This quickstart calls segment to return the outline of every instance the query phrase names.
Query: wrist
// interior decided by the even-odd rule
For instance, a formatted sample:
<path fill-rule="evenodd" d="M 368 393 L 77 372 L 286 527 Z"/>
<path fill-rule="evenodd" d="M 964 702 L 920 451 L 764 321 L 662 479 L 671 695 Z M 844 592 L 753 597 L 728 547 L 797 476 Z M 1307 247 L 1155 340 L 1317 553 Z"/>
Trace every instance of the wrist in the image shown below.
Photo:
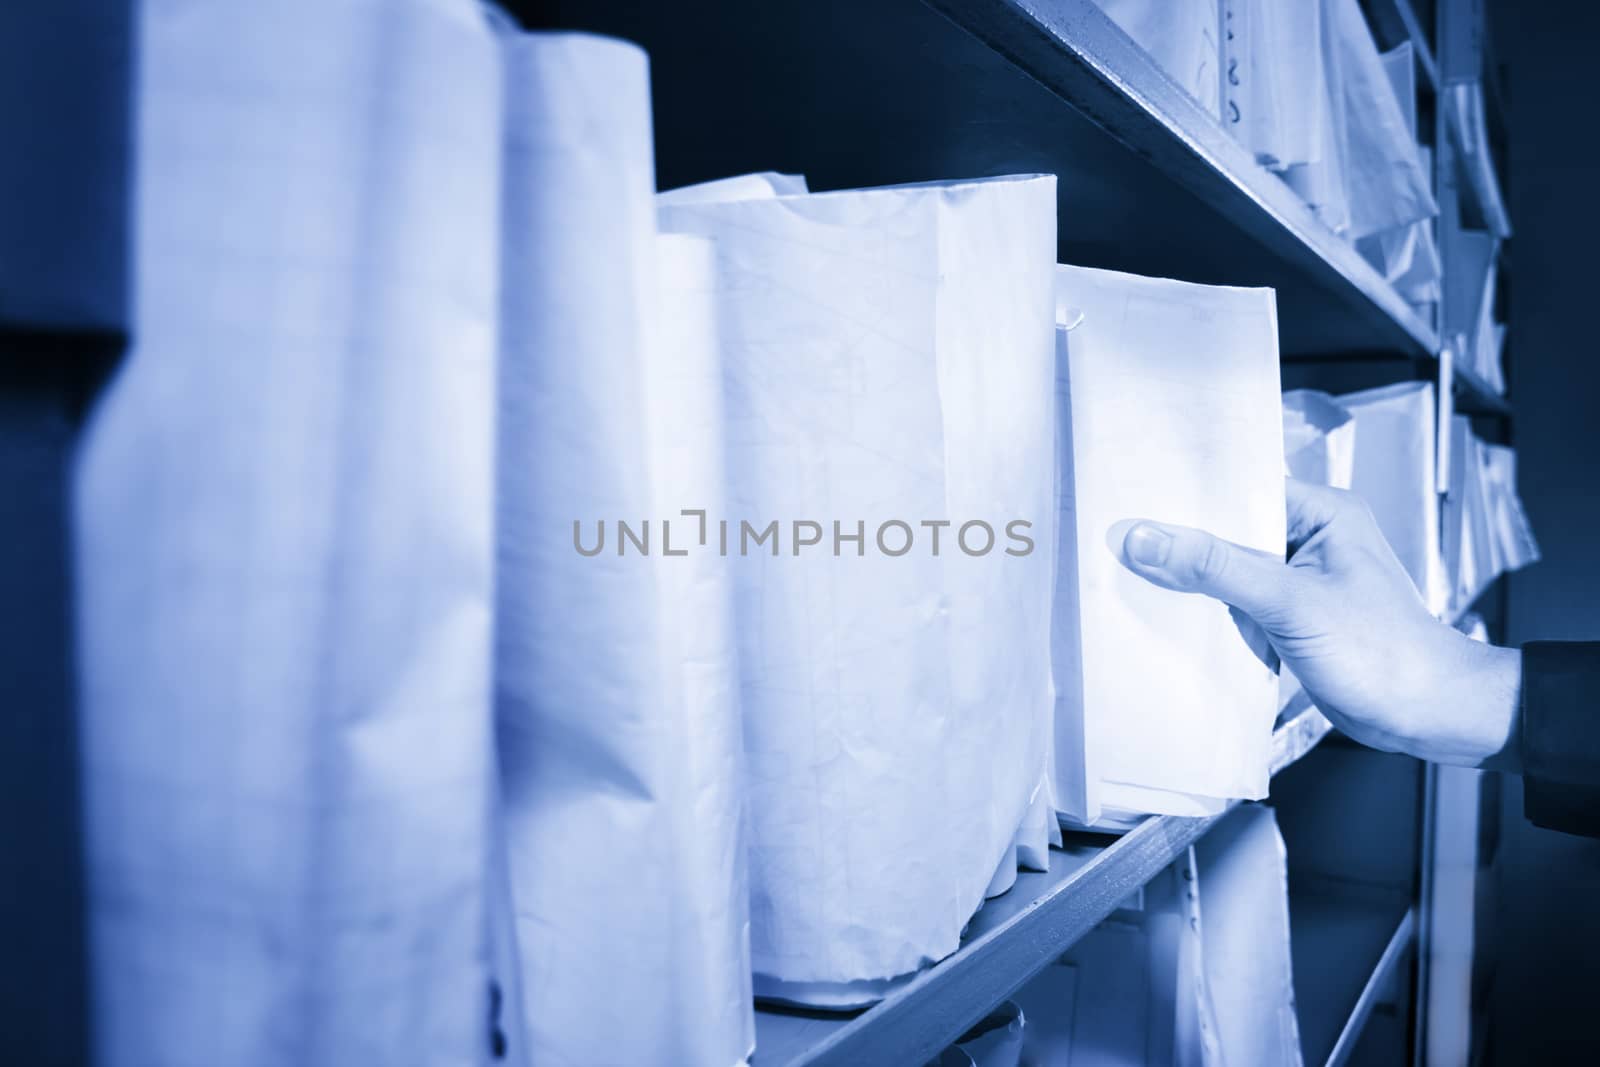
<path fill-rule="evenodd" d="M 1418 716 L 1417 728 L 1408 747 L 1416 755 L 1429 761 L 1501 771 L 1516 771 L 1520 764 L 1518 738 L 1522 668 L 1520 651 L 1481 643 L 1452 630 L 1448 649 L 1441 652 L 1433 699 L 1427 702 L 1427 714 Z"/>

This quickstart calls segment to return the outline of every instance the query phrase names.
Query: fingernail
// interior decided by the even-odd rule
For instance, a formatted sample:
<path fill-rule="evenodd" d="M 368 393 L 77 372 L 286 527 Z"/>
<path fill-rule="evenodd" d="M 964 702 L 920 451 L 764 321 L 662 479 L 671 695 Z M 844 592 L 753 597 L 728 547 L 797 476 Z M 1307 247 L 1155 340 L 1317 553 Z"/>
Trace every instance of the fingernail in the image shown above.
<path fill-rule="evenodd" d="M 1130 559 L 1145 566 L 1161 566 L 1166 563 L 1172 542 L 1171 535 L 1150 523 L 1140 523 L 1130 530 L 1125 541 L 1125 548 Z"/>

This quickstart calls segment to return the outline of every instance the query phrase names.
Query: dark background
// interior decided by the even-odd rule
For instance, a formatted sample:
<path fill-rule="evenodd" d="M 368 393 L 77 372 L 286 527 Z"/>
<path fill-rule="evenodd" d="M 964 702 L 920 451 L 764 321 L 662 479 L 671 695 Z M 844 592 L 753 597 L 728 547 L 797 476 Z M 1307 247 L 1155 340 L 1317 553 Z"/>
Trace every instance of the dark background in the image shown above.
<path fill-rule="evenodd" d="M 1600 406 L 1600 354 L 1595 343 L 1600 240 L 1600 147 L 1594 139 L 1600 96 L 1593 59 L 1600 40 L 1600 7 L 1586 2 L 1521 4 L 1498 0 L 1490 8 L 1508 96 L 1510 210 L 1516 233 L 1508 247 L 1511 292 L 1508 345 L 1520 489 L 1545 558 L 1509 580 L 1508 640 L 1516 644 L 1535 639 L 1600 639 Z M 1600 842 L 1541 830 L 1523 820 L 1520 780 L 1507 777 L 1504 790 L 1496 937 L 1500 961 L 1491 999 L 1493 1047 L 1501 1064 L 1600 1062 Z"/>

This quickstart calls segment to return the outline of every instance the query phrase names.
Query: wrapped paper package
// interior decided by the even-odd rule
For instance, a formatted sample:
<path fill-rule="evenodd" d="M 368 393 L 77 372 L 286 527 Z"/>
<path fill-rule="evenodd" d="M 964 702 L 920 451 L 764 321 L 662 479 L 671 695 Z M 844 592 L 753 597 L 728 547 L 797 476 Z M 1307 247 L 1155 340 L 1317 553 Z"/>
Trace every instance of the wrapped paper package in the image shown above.
<path fill-rule="evenodd" d="M 1205 1061 L 1218 1064 L 1299 1065 L 1302 1059 L 1293 983 L 1289 919 L 1287 855 L 1272 808 L 1249 803 L 1233 810 L 1195 844 L 1204 981 L 1216 1028 L 1215 1037 L 1221 1058 Z"/>
<path fill-rule="evenodd" d="M 759 996 L 827 1007 L 860 1006 L 955 949 L 963 926 L 1031 837 L 1033 848 L 1048 831 L 1037 815 L 1048 798 L 1045 764 L 1050 712 L 1049 614 L 1053 559 L 1053 471 L 1037 457 L 1049 454 L 1053 434 L 1051 284 L 1055 243 L 1054 177 L 1034 176 L 802 195 L 758 195 L 695 203 L 675 194 L 660 206 L 664 229 L 715 237 L 728 416 L 729 507 L 716 532 L 734 564 L 751 829 L 752 958 Z"/>
<path fill-rule="evenodd" d="M 1373 266 L 1414 305 L 1438 301 L 1442 269 L 1430 219 L 1424 219 L 1379 231 L 1360 240 L 1357 247 Z M 1408 41 L 1381 56 L 1383 66 L 1401 110 L 1408 134 L 1414 145 L 1417 137 L 1416 80 L 1416 61 L 1412 43 Z M 1431 151 L 1417 145 L 1418 161 L 1425 176 L 1432 173 Z"/>
<path fill-rule="evenodd" d="M 1138 907 L 1118 910 L 1012 996 L 1026 1019 L 1020 1063 L 1025 1067 L 1058 1067 L 1063 1064 L 1091 1067 L 1174 1067 L 1203 1064 L 1221 1067 L 1211 1006 L 1204 982 L 1202 916 L 1196 887 L 1194 851 L 1189 852 L 1149 882 L 1138 895 Z"/>
<path fill-rule="evenodd" d="M 1457 612 L 1469 606 L 1495 576 L 1480 442 L 1472 432 L 1470 418 L 1458 415 L 1452 417 L 1450 483 L 1441 508 L 1443 528 L 1443 553 L 1447 579 L 1450 584 L 1450 606 Z"/>
<path fill-rule="evenodd" d="M 1265 166 L 1279 171 L 1320 161 L 1331 113 L 1324 66 L 1323 23 L 1319 3 L 1283 3 L 1276 0 L 1221 0 L 1223 85 L 1222 120 L 1225 128 Z"/>
<path fill-rule="evenodd" d="M 1518 570 L 1541 559 L 1539 548 L 1516 488 L 1516 452 L 1508 446 L 1480 442 L 1480 456 L 1483 471 L 1491 541 L 1495 548 L 1493 562 L 1495 575 Z"/>
<path fill-rule="evenodd" d="M 1350 411 L 1328 394 L 1313 390 L 1293 390 L 1282 394 L 1284 449 L 1287 472 L 1296 479 L 1343 489 L 1351 488 L 1355 456 L 1355 420 Z"/>
<path fill-rule="evenodd" d="M 525 1026 L 533 1064 L 682 1063 L 729 1065 L 745 1060 L 753 1046 L 737 685 L 728 565 L 685 509 L 718 513 L 724 482 L 721 373 L 715 326 L 715 258 L 708 241 L 657 234 L 646 56 L 624 42 L 580 35 L 511 35 L 505 39 L 507 131 L 499 425 L 496 715 Z"/>
<path fill-rule="evenodd" d="M 1322 14 L 1325 83 L 1329 120 L 1323 127 L 1323 143 L 1316 159 L 1304 166 L 1291 167 L 1285 177 L 1331 229 L 1355 240 L 1435 216 L 1439 212 L 1412 133 L 1357 0 L 1316 0 Z"/>
<path fill-rule="evenodd" d="M 1215 600 L 1158 589 L 1125 568 L 1119 558 L 1128 520 L 1146 518 L 1199 528 L 1281 558 L 1285 547 L 1284 453 L 1274 295 L 1271 290 L 1221 288 L 1066 266 L 1058 268 L 1058 384 L 1062 426 L 1059 559 L 1054 634 L 1057 705 L 1054 757 L 1056 802 L 1066 818 L 1080 824 L 1120 825 L 1129 813 L 1214 814 L 1232 798 L 1264 797 L 1277 688 L 1276 662 L 1262 636 Z"/>
<path fill-rule="evenodd" d="M 1219 0 L 1095 0 L 1100 8 L 1136 43 L 1149 54 L 1155 64 L 1213 116 L 1220 116 L 1219 95 L 1223 81 L 1220 66 L 1219 35 Z"/>
<path fill-rule="evenodd" d="M 1440 546 L 1438 502 L 1436 496 L 1436 392 L 1431 382 L 1405 382 L 1338 397 L 1338 401 L 1356 416 L 1355 463 L 1351 489 L 1367 501 L 1385 537 L 1431 611 L 1443 612 L 1448 592 Z"/>
<path fill-rule="evenodd" d="M 135 343 L 87 429 L 75 489 L 82 744 L 96 1063 L 108 1065 L 475 1063 L 485 1054 L 490 1001 L 484 891 L 493 780 L 490 714 L 494 361 L 500 152 L 500 71 L 493 37 L 474 2 L 209 4 L 148 0 L 139 15 Z"/>

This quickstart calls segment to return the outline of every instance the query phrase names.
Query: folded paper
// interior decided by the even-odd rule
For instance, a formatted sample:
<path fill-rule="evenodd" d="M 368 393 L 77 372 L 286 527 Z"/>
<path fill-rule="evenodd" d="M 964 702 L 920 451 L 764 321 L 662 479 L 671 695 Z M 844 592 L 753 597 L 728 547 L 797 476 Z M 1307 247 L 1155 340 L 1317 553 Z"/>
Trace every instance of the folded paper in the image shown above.
<path fill-rule="evenodd" d="M 434 0 L 341 4 L 148 1 L 138 13 L 135 341 L 85 433 L 75 489 L 77 604 L 95 1062 L 110 1065 L 469 1063 L 486 1056 L 490 1003 L 485 898 L 493 778 L 490 709 L 494 373 L 501 144 L 499 66 L 494 40 L 475 3 Z"/>
<path fill-rule="evenodd" d="M 1214 1022 L 1219 1058 L 1206 1057 L 1206 1063 L 1298 1065 L 1302 1059 L 1293 983 L 1289 918 L 1287 854 L 1272 807 L 1252 804 L 1236 807 L 1195 844 L 1204 983 Z"/>
<path fill-rule="evenodd" d="M 716 328 L 715 253 L 705 240 L 657 235 L 646 57 L 633 45 L 585 35 L 511 35 L 505 39 L 507 120 L 499 421 L 496 718 L 525 1029 L 532 1063 L 659 1062 L 730 1065 L 748 1058 L 753 1044 L 740 743 L 729 562 L 706 544 L 693 511 L 720 512 L 724 479 L 722 387 Z"/>
<path fill-rule="evenodd" d="M 1095 0 L 1108 16 L 1151 57 L 1154 63 L 1213 116 L 1219 115 L 1219 96 L 1222 85 L 1219 45 L 1219 0 Z"/>
<path fill-rule="evenodd" d="M 1313 390 L 1293 390 L 1282 395 L 1285 460 L 1289 475 L 1300 480 L 1348 490 L 1352 483 L 1355 455 L 1355 419 L 1351 412 L 1328 394 Z"/>
<path fill-rule="evenodd" d="M 1006 866 L 1043 788 L 1051 700 L 1048 638 L 1053 535 L 1051 447 L 1052 293 L 1055 205 L 1054 177 L 1029 177 L 687 203 L 677 194 L 660 205 L 663 228 L 715 238 L 727 406 L 730 505 L 720 528 L 735 574 L 751 834 L 752 954 L 758 996 L 831 1007 L 859 1006 L 958 946 L 960 931 Z"/>
<path fill-rule="evenodd" d="M 1270 290 L 1221 288 L 1063 265 L 1057 273 L 1058 383 L 1061 425 L 1060 543 L 1054 633 L 1057 706 L 1054 757 L 1056 803 L 1070 820 L 1089 825 L 1120 812 L 1215 814 L 1231 799 L 1265 796 L 1277 686 L 1275 664 L 1263 638 L 1215 600 L 1160 589 L 1129 571 L 1119 559 L 1127 520 L 1145 518 L 1201 528 L 1282 559 L 1285 545 L 1284 455 L 1274 294 Z"/>
<path fill-rule="evenodd" d="M 1426 604 L 1436 612 L 1443 612 L 1447 593 L 1442 560 L 1436 487 L 1436 395 L 1432 382 L 1407 382 L 1340 396 L 1337 400 L 1356 417 L 1355 461 L 1351 488 L 1369 504 L 1380 528 Z"/>

